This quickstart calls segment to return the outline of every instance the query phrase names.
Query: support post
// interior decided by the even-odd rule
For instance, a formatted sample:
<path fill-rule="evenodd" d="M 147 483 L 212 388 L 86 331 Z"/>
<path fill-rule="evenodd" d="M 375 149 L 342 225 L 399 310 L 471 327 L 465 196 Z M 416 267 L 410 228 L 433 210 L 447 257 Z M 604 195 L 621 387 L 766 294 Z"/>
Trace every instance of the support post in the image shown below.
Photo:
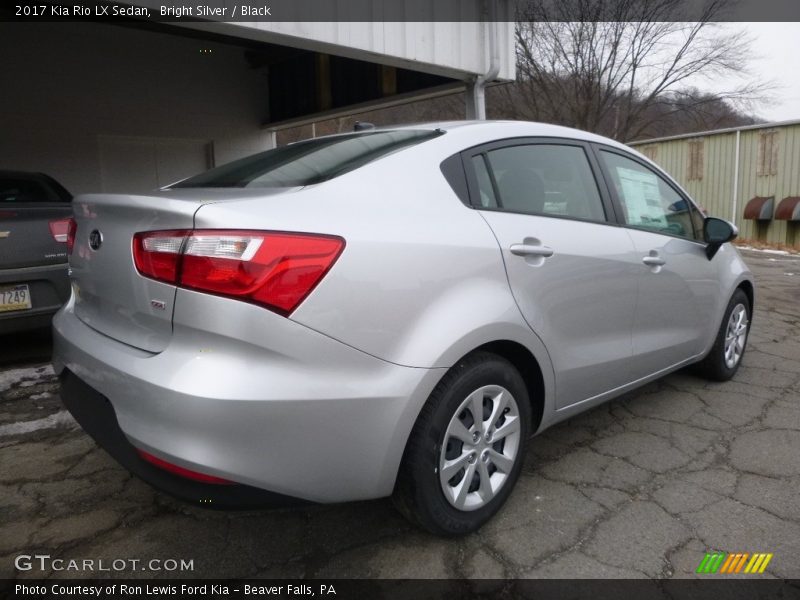
<path fill-rule="evenodd" d="M 500 61 L 497 31 L 497 13 L 496 0 L 484 0 L 484 9 L 486 13 L 486 19 L 483 23 L 484 27 L 483 41 L 489 45 L 484 48 L 489 57 L 489 67 L 485 74 L 475 77 L 468 82 L 465 101 L 466 107 L 466 118 L 470 120 L 486 120 L 485 88 L 487 83 L 495 80 L 500 70 Z"/>
<path fill-rule="evenodd" d="M 485 90 L 485 83 L 482 78 L 476 77 L 468 83 L 465 97 L 466 111 L 466 119 L 471 120 L 486 120 Z"/>
<path fill-rule="evenodd" d="M 741 130 L 737 130 L 736 133 L 735 145 L 734 164 L 733 186 L 731 224 L 732 222 L 735 226 L 737 222 L 737 206 L 738 198 L 739 176 L 740 148 L 740 144 Z"/>

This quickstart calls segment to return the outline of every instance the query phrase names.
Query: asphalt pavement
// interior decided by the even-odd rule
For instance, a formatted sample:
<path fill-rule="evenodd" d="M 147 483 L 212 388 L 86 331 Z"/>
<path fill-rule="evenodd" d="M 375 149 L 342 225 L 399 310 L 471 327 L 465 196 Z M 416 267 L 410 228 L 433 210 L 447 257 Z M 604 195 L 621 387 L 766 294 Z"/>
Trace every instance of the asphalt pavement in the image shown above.
<path fill-rule="evenodd" d="M 0 577 L 41 577 L 55 574 L 51 569 L 16 572 L 13 562 L 18 555 L 39 553 L 65 559 L 192 560 L 193 571 L 122 570 L 110 576 L 193 577 L 573 578 L 577 577 L 630 578 L 709 577 L 694 573 L 707 551 L 774 554 L 763 576 L 800 578 L 800 256 L 743 252 L 757 279 L 756 310 L 747 353 L 734 381 L 711 384 L 683 370 L 557 426 L 532 440 L 521 479 L 504 510 L 478 533 L 456 540 L 439 539 L 413 528 L 396 513 L 388 500 L 275 511 L 217 512 L 182 504 L 150 489 L 121 468 L 78 429 L 57 398 L 57 382 L 48 362 L 49 338 L 0 339 L 0 536 Z M 88 577 L 93 572 L 59 571 L 57 576 Z"/>

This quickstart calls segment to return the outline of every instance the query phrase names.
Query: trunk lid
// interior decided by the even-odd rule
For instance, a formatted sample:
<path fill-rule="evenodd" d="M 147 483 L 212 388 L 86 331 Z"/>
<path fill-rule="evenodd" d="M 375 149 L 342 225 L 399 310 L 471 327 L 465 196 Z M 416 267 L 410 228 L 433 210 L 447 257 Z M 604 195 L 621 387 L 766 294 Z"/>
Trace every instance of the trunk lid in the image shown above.
<path fill-rule="evenodd" d="M 67 262 L 67 253 L 66 244 L 57 242 L 50 231 L 49 222 L 66 219 L 71 216 L 71 207 L 69 203 L 10 203 L 0 205 L 0 269 L 8 269 L 56 264 Z"/>
<path fill-rule="evenodd" d="M 92 328 L 123 343 L 152 352 L 160 352 L 167 346 L 172 333 L 172 310 L 176 287 L 142 277 L 137 271 L 132 256 L 132 235 L 139 231 L 167 229 L 192 229 L 194 213 L 200 205 L 197 201 L 173 200 L 155 196 L 115 195 L 83 195 L 73 200 L 74 216 L 77 223 L 75 242 L 70 262 L 76 316 Z M 100 233 L 102 241 L 95 250 L 90 245 L 90 235 L 96 231 Z"/>
<path fill-rule="evenodd" d="M 149 195 L 126 195 L 96 194 L 77 196 L 73 202 L 74 217 L 77 223 L 75 243 L 70 262 L 76 316 L 89 326 L 103 334 L 129 345 L 154 353 L 164 350 L 172 337 L 172 319 L 176 286 L 153 280 L 139 274 L 134 263 L 132 244 L 135 232 L 193 229 L 195 212 L 204 204 L 276 194 L 286 190 L 188 190 L 165 190 Z M 95 250 L 90 245 L 90 235 L 96 231 L 100 233 L 102 241 Z"/>

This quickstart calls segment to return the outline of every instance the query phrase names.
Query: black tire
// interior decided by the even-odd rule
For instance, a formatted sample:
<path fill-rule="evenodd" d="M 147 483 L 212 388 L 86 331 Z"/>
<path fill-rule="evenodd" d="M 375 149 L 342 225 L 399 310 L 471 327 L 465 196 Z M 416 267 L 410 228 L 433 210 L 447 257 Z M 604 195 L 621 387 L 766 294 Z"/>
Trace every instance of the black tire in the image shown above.
<path fill-rule="evenodd" d="M 409 520 L 435 534 L 445 536 L 458 536 L 476 531 L 500 509 L 510 494 L 520 474 L 531 427 L 531 407 L 526 385 L 516 368 L 504 358 L 487 352 L 477 352 L 462 360 L 449 370 L 430 395 L 417 420 L 408 441 L 393 495 L 395 505 Z M 520 427 L 520 433 L 515 457 L 504 481 L 491 499 L 482 506 L 473 510 L 460 510 L 448 501 L 439 478 L 439 464 L 446 431 L 457 410 L 470 395 L 484 386 L 501 386 L 510 392 L 516 404 Z M 504 423 L 504 417 L 495 423 Z"/>
<path fill-rule="evenodd" d="M 751 307 L 748 297 L 741 289 L 737 289 L 732 296 L 728 304 L 713 346 L 705 358 L 694 366 L 694 370 L 698 375 L 713 381 L 728 381 L 734 376 L 741 364 L 746 347 L 746 343 L 749 336 L 749 324 L 751 320 Z M 732 367 L 726 365 L 725 352 L 726 336 L 731 316 L 738 305 L 744 305 L 747 317 L 747 331 L 741 355 Z"/>

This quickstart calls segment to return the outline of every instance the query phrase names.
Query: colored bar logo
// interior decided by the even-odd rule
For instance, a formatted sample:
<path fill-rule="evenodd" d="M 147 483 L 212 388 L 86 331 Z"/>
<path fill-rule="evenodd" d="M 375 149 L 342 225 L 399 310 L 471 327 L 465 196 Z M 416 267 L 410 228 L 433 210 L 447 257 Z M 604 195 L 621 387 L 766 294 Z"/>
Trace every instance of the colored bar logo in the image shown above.
<path fill-rule="evenodd" d="M 764 573 L 767 566 L 773 557 L 773 553 L 737 553 L 713 552 L 711 553 L 706 553 L 695 573 L 713 574 L 717 573 L 722 574 L 751 574 Z"/>

